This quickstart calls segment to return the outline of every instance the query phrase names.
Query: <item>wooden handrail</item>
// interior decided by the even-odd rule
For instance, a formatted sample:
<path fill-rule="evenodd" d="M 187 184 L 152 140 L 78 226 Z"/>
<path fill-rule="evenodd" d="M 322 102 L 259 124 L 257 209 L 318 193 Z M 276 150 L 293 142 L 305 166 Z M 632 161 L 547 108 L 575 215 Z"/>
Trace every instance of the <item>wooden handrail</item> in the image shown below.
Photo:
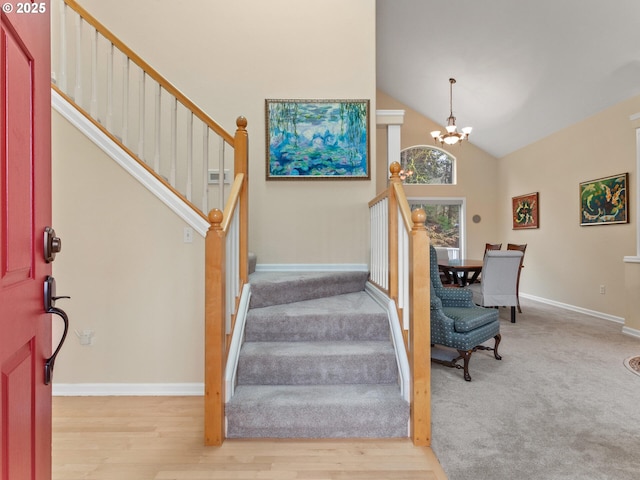
<path fill-rule="evenodd" d="M 242 189 L 245 176 L 242 172 L 236 176 L 236 177 L 232 185 L 224 212 L 223 213 L 223 219 L 220 225 L 223 232 L 228 232 L 230 223 L 233 215 L 237 206 L 239 202 L 240 194 Z"/>
<path fill-rule="evenodd" d="M 384 191 L 380 193 L 370 201 L 369 200 L 368 206 L 371 207 L 380 201 L 388 197 L 389 193 L 387 189 L 384 190 Z"/>
<path fill-rule="evenodd" d="M 393 185 L 394 193 L 398 201 L 397 204 L 403 220 L 405 227 L 408 231 L 411 231 L 413 227 L 412 215 L 404 189 L 402 188 L 402 184 L 394 183 Z"/>
<path fill-rule="evenodd" d="M 93 27 L 153 79 L 163 88 L 173 96 L 197 117 L 230 145 L 234 146 L 234 137 L 230 135 L 227 131 L 211 118 L 179 90 L 164 77 L 134 52 L 109 30 L 74 0 L 64 0 L 64 3 L 77 13 L 89 24 Z"/>

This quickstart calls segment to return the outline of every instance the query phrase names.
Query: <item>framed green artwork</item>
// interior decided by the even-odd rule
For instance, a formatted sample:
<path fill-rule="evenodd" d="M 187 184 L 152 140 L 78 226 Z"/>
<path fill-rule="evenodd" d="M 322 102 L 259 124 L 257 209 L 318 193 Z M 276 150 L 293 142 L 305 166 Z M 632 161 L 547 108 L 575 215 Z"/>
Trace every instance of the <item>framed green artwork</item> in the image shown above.
<path fill-rule="evenodd" d="M 579 184 L 580 201 L 580 225 L 600 225 L 607 224 L 628 223 L 627 187 L 628 183 L 628 173 L 624 173 L 589 181 L 583 182 Z"/>
<path fill-rule="evenodd" d="M 370 179 L 369 130 L 369 100 L 283 100 L 267 99 L 265 107 L 266 113 L 266 180 L 323 179 Z"/>

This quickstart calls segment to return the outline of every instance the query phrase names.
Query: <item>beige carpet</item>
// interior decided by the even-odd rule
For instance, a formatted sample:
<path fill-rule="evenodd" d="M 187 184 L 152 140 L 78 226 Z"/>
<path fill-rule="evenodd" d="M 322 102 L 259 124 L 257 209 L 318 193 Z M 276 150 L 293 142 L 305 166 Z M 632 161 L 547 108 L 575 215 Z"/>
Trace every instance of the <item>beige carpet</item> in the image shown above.
<path fill-rule="evenodd" d="M 464 382 L 461 371 L 437 365 L 432 366 L 432 396 L 433 448 L 450 480 L 636 480 L 640 479 L 640 379 L 624 365 L 622 359 L 637 356 L 640 351 L 640 339 L 621 334 L 622 325 L 522 299 L 523 314 L 518 315 L 516 324 L 509 323 L 509 309 L 500 310 L 502 341 L 499 349 L 504 360 L 496 361 L 490 352 L 478 352 L 473 355 L 470 366 L 472 382 Z"/>

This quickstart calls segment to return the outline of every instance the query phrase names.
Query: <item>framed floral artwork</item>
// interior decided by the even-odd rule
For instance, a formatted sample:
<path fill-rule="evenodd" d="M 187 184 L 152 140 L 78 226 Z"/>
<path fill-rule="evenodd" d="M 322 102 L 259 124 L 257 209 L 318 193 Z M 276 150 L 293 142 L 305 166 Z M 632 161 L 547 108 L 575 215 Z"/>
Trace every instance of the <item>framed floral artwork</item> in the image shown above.
<path fill-rule="evenodd" d="M 513 229 L 524 229 L 539 228 L 539 205 L 538 192 L 514 197 L 512 197 L 512 211 Z"/>
<path fill-rule="evenodd" d="M 580 194 L 580 225 L 600 225 L 607 224 L 628 223 L 627 187 L 628 183 L 628 173 L 624 173 L 589 181 L 583 182 L 579 184 Z"/>
<path fill-rule="evenodd" d="M 267 145 L 266 180 L 323 179 L 370 179 L 369 130 L 369 100 L 281 100 L 267 99 L 265 107 L 266 113 L 266 141 Z"/>

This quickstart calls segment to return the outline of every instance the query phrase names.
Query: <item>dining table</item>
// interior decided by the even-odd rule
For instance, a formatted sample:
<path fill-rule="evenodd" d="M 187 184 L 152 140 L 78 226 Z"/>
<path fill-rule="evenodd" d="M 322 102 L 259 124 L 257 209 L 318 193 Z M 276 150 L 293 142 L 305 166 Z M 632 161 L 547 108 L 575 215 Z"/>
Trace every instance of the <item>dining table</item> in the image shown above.
<path fill-rule="evenodd" d="M 450 284 L 455 284 L 460 287 L 464 287 L 477 281 L 483 266 L 483 260 L 463 258 L 453 259 L 442 259 L 438 258 L 438 267 L 440 271 L 444 273 L 445 277 Z"/>

